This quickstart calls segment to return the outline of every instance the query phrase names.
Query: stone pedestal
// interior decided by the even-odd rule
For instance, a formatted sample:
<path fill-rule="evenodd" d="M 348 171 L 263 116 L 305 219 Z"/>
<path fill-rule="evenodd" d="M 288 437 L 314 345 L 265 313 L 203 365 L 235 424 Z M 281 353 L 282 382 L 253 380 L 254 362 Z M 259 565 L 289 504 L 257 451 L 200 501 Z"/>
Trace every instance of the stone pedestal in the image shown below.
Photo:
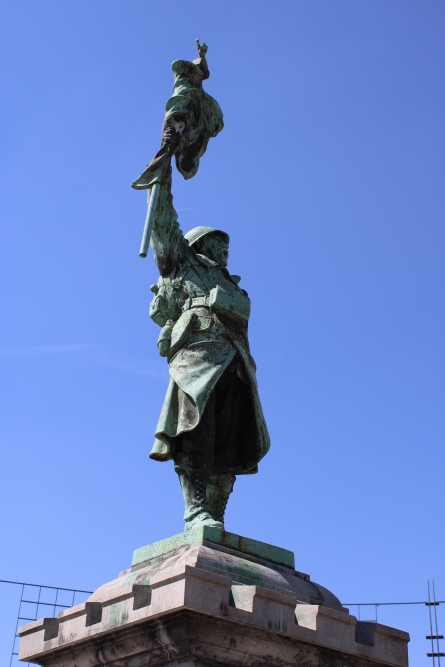
<path fill-rule="evenodd" d="M 309 575 L 295 571 L 292 552 L 215 529 L 200 527 L 191 531 L 137 550 L 134 555 L 132 567 L 96 591 L 87 602 L 61 612 L 56 619 L 42 619 L 22 627 L 19 659 L 51 667 L 141 667 L 173 663 L 178 667 L 243 666 L 354 667 L 407 666 L 407 633 L 375 623 L 357 621 L 327 589 L 310 581 Z"/>

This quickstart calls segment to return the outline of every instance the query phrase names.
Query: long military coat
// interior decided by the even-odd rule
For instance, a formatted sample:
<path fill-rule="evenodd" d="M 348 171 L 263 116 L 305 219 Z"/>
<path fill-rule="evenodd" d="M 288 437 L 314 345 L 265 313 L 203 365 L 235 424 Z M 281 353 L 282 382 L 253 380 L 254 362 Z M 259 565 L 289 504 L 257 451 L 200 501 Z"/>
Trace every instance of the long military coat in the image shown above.
<path fill-rule="evenodd" d="M 174 455 L 175 438 L 198 425 L 211 392 L 229 364 L 238 355 L 240 376 L 251 387 L 250 424 L 247 441 L 239 442 L 242 465 L 234 474 L 247 474 L 257 472 L 257 464 L 269 449 L 270 441 L 258 393 L 254 361 L 250 354 L 247 335 L 247 323 L 237 321 L 225 313 L 210 307 L 208 301 L 212 290 L 217 287 L 228 299 L 229 303 L 250 304 L 247 293 L 238 286 L 239 279 L 205 256 L 197 254 L 184 238 L 179 228 L 169 191 L 162 188 L 151 239 L 151 244 L 161 275 L 157 285 L 152 288 L 155 295 L 150 307 L 150 315 L 162 328 L 158 343 L 161 353 L 168 355 L 170 380 L 156 431 L 156 440 L 150 456 L 157 460 L 170 460 Z"/>

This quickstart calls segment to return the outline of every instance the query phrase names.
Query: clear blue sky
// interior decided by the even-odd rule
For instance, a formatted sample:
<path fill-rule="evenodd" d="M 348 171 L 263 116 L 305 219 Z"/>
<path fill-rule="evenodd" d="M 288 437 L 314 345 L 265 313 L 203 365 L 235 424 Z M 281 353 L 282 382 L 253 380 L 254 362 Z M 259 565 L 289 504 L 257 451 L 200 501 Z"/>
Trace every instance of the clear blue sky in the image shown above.
<path fill-rule="evenodd" d="M 255 477 L 238 478 L 225 523 L 229 531 L 295 550 L 297 568 L 336 593 L 344 602 L 425 599 L 427 578 L 435 578 L 438 595 L 445 599 L 444 548 L 444 67 L 445 7 L 442 1 L 296 0 L 192 3 L 110 0 L 9 0 L 1 8 L 1 290 L 1 531 L 0 578 L 94 589 L 129 565 L 133 549 L 182 531 L 182 499 L 172 466 L 147 459 L 167 383 L 167 365 L 156 352 L 158 329 L 148 317 L 149 287 L 157 278 L 154 260 L 138 258 L 146 198 L 129 186 L 158 149 L 164 106 L 172 87 L 171 61 L 195 58 L 195 37 L 208 42 L 211 77 L 205 89 L 221 103 L 226 127 L 210 144 L 197 177 L 186 183 L 176 172 L 173 189 L 183 231 L 203 223 L 227 230 L 232 239 L 229 269 L 240 275 L 253 303 L 250 338 L 273 447 Z M 0 655 L 8 653 L 15 609 L 12 599 L 2 609 Z M 428 664 L 424 639 L 413 654 L 411 665 Z M 417 628 L 420 638 L 429 633 L 424 608 Z"/>

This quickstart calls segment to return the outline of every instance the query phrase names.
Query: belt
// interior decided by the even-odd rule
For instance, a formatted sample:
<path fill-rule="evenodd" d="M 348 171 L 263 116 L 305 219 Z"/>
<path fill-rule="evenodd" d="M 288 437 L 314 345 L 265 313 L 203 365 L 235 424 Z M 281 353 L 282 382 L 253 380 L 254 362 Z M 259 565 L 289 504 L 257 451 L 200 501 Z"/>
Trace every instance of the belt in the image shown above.
<path fill-rule="evenodd" d="M 209 296 L 205 296 L 203 297 L 198 297 L 192 298 L 190 297 L 187 299 L 182 307 L 182 313 L 192 308 L 199 307 L 205 307 L 209 308 Z"/>
<path fill-rule="evenodd" d="M 190 297 L 187 299 L 182 307 L 182 312 L 186 312 L 186 311 L 195 307 L 206 307 L 210 309 L 209 300 L 209 296 L 202 297 L 198 297 L 192 298 Z M 217 316 L 215 312 L 211 310 L 214 318 L 218 324 L 222 329 L 224 334 L 231 340 L 238 340 L 238 337 L 228 329 L 226 325 L 223 324 Z"/>

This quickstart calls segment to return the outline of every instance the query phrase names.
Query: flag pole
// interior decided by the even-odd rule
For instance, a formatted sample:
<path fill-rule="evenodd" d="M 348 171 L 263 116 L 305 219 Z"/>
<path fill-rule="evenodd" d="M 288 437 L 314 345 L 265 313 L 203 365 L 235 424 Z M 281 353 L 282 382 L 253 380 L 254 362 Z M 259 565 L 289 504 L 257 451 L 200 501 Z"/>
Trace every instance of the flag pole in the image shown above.
<path fill-rule="evenodd" d="M 160 182 L 155 182 L 148 191 L 147 198 L 147 212 L 141 244 L 139 254 L 143 258 L 147 257 L 151 234 L 160 190 Z"/>

